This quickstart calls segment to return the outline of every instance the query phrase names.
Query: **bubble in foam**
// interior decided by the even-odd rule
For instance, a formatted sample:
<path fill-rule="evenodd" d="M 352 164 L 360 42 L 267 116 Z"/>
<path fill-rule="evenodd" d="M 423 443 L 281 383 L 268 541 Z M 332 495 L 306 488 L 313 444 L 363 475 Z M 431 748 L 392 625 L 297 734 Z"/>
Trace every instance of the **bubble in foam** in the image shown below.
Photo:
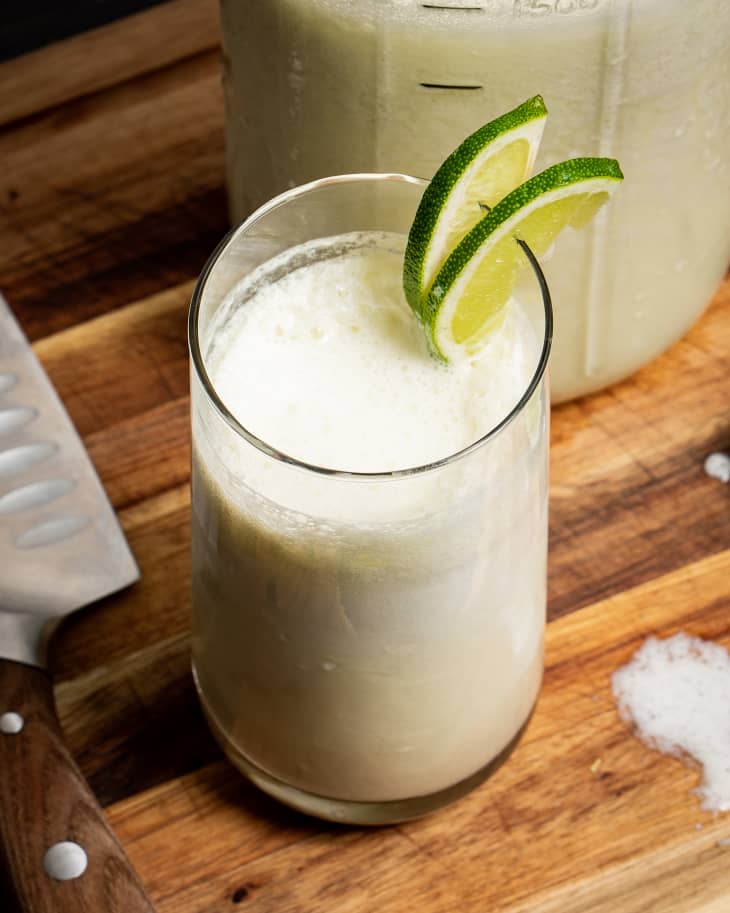
<path fill-rule="evenodd" d="M 679 632 L 665 641 L 650 636 L 628 664 L 617 670 L 612 677 L 613 693 L 622 717 L 635 726 L 637 736 L 650 747 L 683 760 L 689 756 L 702 766 L 702 780 L 697 792 L 705 809 L 713 811 L 730 811 L 730 656 L 724 646 Z"/>

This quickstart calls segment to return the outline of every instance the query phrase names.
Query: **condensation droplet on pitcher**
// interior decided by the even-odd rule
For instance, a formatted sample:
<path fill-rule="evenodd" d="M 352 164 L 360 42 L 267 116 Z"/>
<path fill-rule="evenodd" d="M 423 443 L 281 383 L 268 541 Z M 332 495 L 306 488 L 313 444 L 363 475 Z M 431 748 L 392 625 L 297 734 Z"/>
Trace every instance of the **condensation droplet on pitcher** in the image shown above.
<path fill-rule="evenodd" d="M 721 166 L 723 159 L 718 154 L 714 153 L 707 149 L 703 150 L 703 166 L 704 170 L 709 172 L 717 170 Z"/>
<path fill-rule="evenodd" d="M 387 654 L 401 656 L 408 656 L 413 655 L 416 651 L 416 645 L 408 643 L 402 644 L 386 644 L 384 649 Z"/>

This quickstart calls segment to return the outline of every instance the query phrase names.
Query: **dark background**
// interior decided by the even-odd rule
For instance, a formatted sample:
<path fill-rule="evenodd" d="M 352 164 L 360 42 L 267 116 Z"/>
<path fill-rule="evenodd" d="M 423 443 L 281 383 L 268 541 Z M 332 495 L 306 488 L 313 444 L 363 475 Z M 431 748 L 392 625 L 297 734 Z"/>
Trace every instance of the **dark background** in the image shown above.
<path fill-rule="evenodd" d="M 76 33 L 87 30 L 160 3 L 166 0 L 64 0 L 0 0 L 0 61 L 25 53 Z"/>

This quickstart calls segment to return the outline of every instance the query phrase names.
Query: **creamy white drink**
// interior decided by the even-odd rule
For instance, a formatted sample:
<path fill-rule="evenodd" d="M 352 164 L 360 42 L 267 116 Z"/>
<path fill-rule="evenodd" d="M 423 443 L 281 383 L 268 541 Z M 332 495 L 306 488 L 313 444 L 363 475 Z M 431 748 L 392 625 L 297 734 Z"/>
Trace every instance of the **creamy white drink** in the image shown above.
<path fill-rule="evenodd" d="M 614 204 L 587 230 L 564 237 L 547 269 L 556 309 L 556 336 L 551 368 L 553 396 L 560 401 L 592 391 L 629 374 L 679 338 L 703 310 L 726 270 L 730 254 L 730 9 L 728 0 L 459 0 L 428 4 L 407 0 L 222 0 L 227 120 L 228 175 L 232 215 L 237 221 L 274 194 L 322 175 L 356 171 L 401 171 L 430 178 L 449 150 L 489 118 L 539 91 L 550 111 L 537 168 L 577 155 L 616 155 L 627 179 Z"/>
<path fill-rule="evenodd" d="M 517 300 L 477 357 L 447 368 L 427 352 L 425 335 L 405 302 L 401 286 L 404 237 L 393 233 L 358 232 L 311 242 L 261 264 L 230 289 L 210 324 L 203 353 L 208 379 L 224 407 L 251 438 L 220 418 L 193 375 L 193 663 L 206 714 L 232 760 L 266 790 L 308 811 L 307 795 L 334 800 L 333 812 L 315 804 L 314 813 L 363 821 L 389 820 L 380 813 L 338 811 L 338 802 L 370 805 L 432 797 L 480 777 L 517 737 L 535 703 L 541 679 L 546 575 L 546 393 L 542 384 L 505 427 L 475 449 L 453 459 L 513 413 L 537 372 L 543 341 Z M 406 817 L 434 806 L 416 804 L 393 817 Z"/>

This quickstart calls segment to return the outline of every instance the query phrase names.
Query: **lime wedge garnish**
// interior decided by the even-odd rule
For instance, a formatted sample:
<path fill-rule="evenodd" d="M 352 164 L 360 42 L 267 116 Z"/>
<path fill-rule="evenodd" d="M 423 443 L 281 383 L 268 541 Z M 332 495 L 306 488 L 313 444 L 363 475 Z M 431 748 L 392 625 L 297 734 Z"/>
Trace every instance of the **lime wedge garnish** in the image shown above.
<path fill-rule="evenodd" d="M 535 96 L 511 111 L 490 122 L 468 137 L 441 165 L 424 193 L 409 235 L 404 264 L 404 288 L 409 305 L 419 314 L 425 294 L 448 255 L 483 216 L 485 207 L 492 207 L 517 186 L 531 173 L 544 127 L 547 111 L 541 96 Z"/>
<path fill-rule="evenodd" d="M 467 355 L 479 348 L 485 337 L 501 320 L 521 267 L 529 262 L 515 238 L 525 241 L 536 255 L 544 253 L 565 227 L 579 228 L 586 224 L 607 200 L 624 177 L 615 159 L 595 158 L 578 158 L 550 167 L 513 190 L 479 221 L 449 254 L 417 309 L 435 353 L 446 361 Z"/>

